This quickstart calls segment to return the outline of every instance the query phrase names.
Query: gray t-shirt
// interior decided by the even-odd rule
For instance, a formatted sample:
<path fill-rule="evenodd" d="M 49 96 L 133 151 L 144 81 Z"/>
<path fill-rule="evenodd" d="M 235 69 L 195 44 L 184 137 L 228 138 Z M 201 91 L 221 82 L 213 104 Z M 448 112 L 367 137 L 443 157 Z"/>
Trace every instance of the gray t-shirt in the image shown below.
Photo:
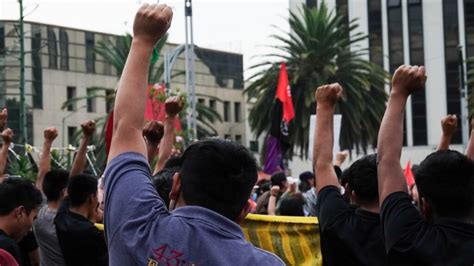
<path fill-rule="evenodd" d="M 49 208 L 46 204 L 39 211 L 37 217 L 33 225 L 33 229 L 36 236 L 37 242 L 39 246 L 40 260 L 42 266 L 51 265 L 65 265 L 61 249 L 59 245 L 55 226 L 54 221 L 57 211 Z"/>

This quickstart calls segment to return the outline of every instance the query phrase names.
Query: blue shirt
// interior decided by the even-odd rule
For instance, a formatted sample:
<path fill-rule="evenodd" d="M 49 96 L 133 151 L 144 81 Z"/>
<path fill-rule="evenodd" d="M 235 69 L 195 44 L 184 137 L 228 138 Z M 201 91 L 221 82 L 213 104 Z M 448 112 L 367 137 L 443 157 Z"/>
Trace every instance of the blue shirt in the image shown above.
<path fill-rule="evenodd" d="M 239 225 L 223 216 L 208 209 L 196 206 L 187 206 L 179 208 L 170 213 L 157 193 L 155 188 L 151 182 L 149 166 L 144 156 L 129 152 L 120 155 L 113 159 L 107 167 L 105 175 L 105 229 L 109 250 L 109 259 L 110 265 L 237 265 L 284 265 L 281 259 L 272 254 L 257 248 L 246 241 Z"/>

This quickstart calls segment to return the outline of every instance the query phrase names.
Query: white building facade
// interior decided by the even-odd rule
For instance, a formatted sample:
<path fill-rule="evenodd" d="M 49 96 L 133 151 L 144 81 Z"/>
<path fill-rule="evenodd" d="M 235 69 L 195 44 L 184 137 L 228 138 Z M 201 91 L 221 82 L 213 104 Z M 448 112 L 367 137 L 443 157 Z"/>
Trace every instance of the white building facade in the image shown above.
<path fill-rule="evenodd" d="M 464 58 L 474 57 L 474 0 L 324 0 L 328 7 L 347 16 L 349 22 L 357 18 L 358 30 L 370 37 L 356 45 L 367 48 L 370 52 L 366 59 L 382 66 L 391 73 L 400 65 L 404 64 L 419 65 L 425 65 L 428 78 L 425 91 L 412 96 L 407 103 L 404 142 L 405 147 L 402 156 L 401 164 L 405 165 L 409 159 L 413 163 L 418 163 L 436 148 L 441 135 L 440 120 L 448 114 L 455 114 L 461 118 L 460 72 L 461 70 L 460 49 Z M 296 13 L 303 4 L 312 7 L 318 6 L 323 0 L 290 0 L 290 11 Z M 290 164 L 293 174 L 297 174 L 301 171 L 312 169 L 310 162 L 294 159 Z M 459 130 L 453 139 L 452 149 L 463 150 L 462 143 L 463 135 L 469 133 Z M 391 89 L 387 86 L 387 92 Z"/>

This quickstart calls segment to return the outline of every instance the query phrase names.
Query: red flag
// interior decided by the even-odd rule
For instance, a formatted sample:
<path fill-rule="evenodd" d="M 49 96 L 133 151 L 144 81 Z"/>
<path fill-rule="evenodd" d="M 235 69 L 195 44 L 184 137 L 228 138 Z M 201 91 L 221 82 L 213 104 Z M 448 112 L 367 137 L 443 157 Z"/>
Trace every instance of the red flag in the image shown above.
<path fill-rule="evenodd" d="M 283 108 L 283 118 L 284 122 L 289 123 L 294 117 L 295 116 L 294 111 L 291 93 L 286 66 L 284 62 L 282 62 L 280 71 L 278 84 L 276 96 L 281 101 Z"/>
<path fill-rule="evenodd" d="M 412 171 L 411 162 L 410 160 L 409 160 L 406 166 L 405 171 L 405 176 L 408 187 L 410 187 L 411 188 L 415 182 L 414 175 Z"/>

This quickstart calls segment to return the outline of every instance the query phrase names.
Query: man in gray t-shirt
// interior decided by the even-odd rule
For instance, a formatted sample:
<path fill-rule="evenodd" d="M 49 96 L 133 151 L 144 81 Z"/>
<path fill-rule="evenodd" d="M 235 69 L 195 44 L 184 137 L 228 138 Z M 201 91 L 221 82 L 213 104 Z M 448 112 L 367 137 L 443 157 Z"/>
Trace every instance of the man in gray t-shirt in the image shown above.
<path fill-rule="evenodd" d="M 41 265 L 65 265 L 64 260 L 57 236 L 56 229 L 54 222 L 58 209 L 65 195 L 65 189 L 67 185 L 69 174 L 67 171 L 61 170 L 51 170 L 45 174 L 42 184 L 42 190 L 47 199 L 47 205 L 42 206 L 37 215 L 37 218 L 32 226 L 37 239 L 38 247 L 39 245 L 40 261 Z"/>
<path fill-rule="evenodd" d="M 57 209 L 52 209 L 45 205 L 40 210 L 34 223 L 33 229 L 37 239 L 38 244 L 40 247 L 40 255 L 41 265 L 65 265 L 61 249 L 59 245 L 55 227 L 54 222 L 57 213 Z"/>

